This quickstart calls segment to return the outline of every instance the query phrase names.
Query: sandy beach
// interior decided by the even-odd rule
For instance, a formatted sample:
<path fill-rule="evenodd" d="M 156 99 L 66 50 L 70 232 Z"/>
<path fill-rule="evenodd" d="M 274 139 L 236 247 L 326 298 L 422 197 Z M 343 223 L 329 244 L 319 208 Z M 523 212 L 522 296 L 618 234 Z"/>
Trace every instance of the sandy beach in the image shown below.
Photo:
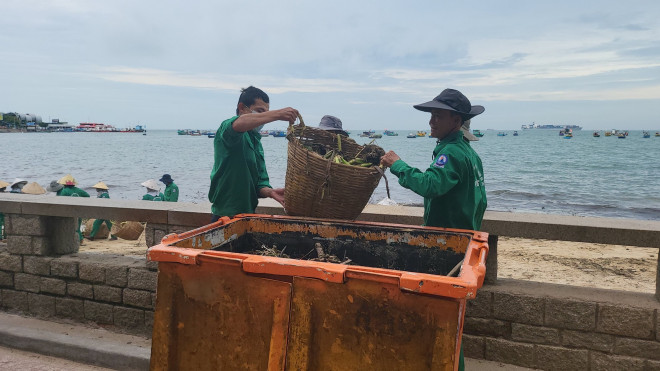
<path fill-rule="evenodd" d="M 651 293 L 655 291 L 656 268 L 658 260 L 658 248 L 642 248 L 626 246 L 558 241 L 500 237 L 498 247 L 498 277 L 589 287 Z M 107 253 L 126 255 L 144 255 L 147 248 L 145 240 L 130 241 L 118 239 L 114 241 L 106 240 L 88 241 L 86 238 L 80 252 Z"/>

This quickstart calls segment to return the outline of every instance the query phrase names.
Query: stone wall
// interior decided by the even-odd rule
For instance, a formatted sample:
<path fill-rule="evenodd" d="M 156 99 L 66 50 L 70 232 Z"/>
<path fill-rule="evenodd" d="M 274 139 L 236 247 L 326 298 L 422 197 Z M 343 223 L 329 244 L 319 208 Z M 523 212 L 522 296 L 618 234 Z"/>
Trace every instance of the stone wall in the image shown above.
<path fill-rule="evenodd" d="M 476 299 L 468 302 L 463 335 L 464 352 L 467 357 L 484 359 L 546 370 L 660 370 L 660 330 L 659 319 L 660 305 L 652 295 L 646 294 L 584 288 L 510 280 L 500 280 L 497 284 L 484 286 L 479 292 Z"/>
<path fill-rule="evenodd" d="M 8 236 L 6 243 L 0 250 L 0 306 L 4 310 L 46 318 L 57 317 L 83 322 L 91 322 L 101 325 L 110 325 L 127 332 L 150 335 L 153 322 L 153 311 L 156 299 L 157 263 L 147 262 L 145 258 L 93 253 L 83 253 L 59 254 L 46 237 L 49 223 L 48 217 L 9 214 L 6 219 Z M 73 233 L 74 223 L 66 229 L 77 243 Z"/>

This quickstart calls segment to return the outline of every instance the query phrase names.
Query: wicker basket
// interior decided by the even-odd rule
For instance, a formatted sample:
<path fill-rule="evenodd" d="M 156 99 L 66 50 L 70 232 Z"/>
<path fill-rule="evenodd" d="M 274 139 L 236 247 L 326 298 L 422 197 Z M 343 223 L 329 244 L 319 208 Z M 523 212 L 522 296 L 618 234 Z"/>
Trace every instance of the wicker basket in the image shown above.
<path fill-rule="evenodd" d="M 289 127 L 288 136 L 288 158 L 285 185 L 285 207 L 288 215 L 353 220 L 359 216 L 379 183 L 382 173 L 378 167 L 359 167 L 336 163 L 307 148 L 329 147 L 337 149 L 337 135 L 321 129 L 305 126 L 301 118 L 301 123 Z M 365 148 L 379 156 L 385 152 L 376 145 L 362 146 L 350 138 L 342 137 L 341 147 L 344 158 L 349 159 L 365 152 Z"/>
<path fill-rule="evenodd" d="M 137 240 L 145 229 L 141 222 L 127 221 L 125 222 L 120 222 L 114 223 L 111 232 L 111 234 L 119 238 L 126 240 Z"/>
<path fill-rule="evenodd" d="M 106 223 L 102 223 L 100 227 L 95 236 L 95 239 L 104 239 L 108 237 L 109 231 L 107 226 Z M 85 228 L 84 233 L 86 237 L 90 237 L 89 236 L 93 228 L 93 223 L 94 223 L 96 219 L 87 219 L 84 224 Z"/>

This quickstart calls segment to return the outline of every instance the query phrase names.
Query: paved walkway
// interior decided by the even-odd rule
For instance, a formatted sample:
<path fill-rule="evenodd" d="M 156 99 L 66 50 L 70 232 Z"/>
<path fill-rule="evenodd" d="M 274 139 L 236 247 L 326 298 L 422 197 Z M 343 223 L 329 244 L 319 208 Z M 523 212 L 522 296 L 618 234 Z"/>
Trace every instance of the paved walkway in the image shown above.
<path fill-rule="evenodd" d="M 0 312 L 0 370 L 38 370 L 42 371 L 71 370 L 79 371 L 112 369 L 119 370 L 149 370 L 151 340 L 143 337 L 115 333 L 101 328 L 70 322 L 59 322 L 43 320 Z M 523 371 L 531 369 L 496 362 L 466 358 L 466 370 L 487 371 L 492 370 Z"/>

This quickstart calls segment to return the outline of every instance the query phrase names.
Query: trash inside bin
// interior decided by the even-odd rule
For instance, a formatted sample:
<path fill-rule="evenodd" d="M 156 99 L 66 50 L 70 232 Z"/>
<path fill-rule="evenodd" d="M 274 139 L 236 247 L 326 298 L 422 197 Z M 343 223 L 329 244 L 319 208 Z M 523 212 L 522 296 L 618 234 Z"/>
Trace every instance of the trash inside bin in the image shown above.
<path fill-rule="evenodd" d="M 161 244 L 149 249 L 148 259 L 159 262 L 158 289 L 153 331 L 151 369 L 254 369 L 325 370 L 363 369 L 456 370 L 466 301 L 473 298 L 483 282 L 488 249 L 486 233 L 481 232 L 390 224 L 243 214 L 232 219 L 224 218 L 217 222 L 182 234 L 165 236 Z M 457 277 L 446 276 L 455 266 L 461 266 Z"/>

